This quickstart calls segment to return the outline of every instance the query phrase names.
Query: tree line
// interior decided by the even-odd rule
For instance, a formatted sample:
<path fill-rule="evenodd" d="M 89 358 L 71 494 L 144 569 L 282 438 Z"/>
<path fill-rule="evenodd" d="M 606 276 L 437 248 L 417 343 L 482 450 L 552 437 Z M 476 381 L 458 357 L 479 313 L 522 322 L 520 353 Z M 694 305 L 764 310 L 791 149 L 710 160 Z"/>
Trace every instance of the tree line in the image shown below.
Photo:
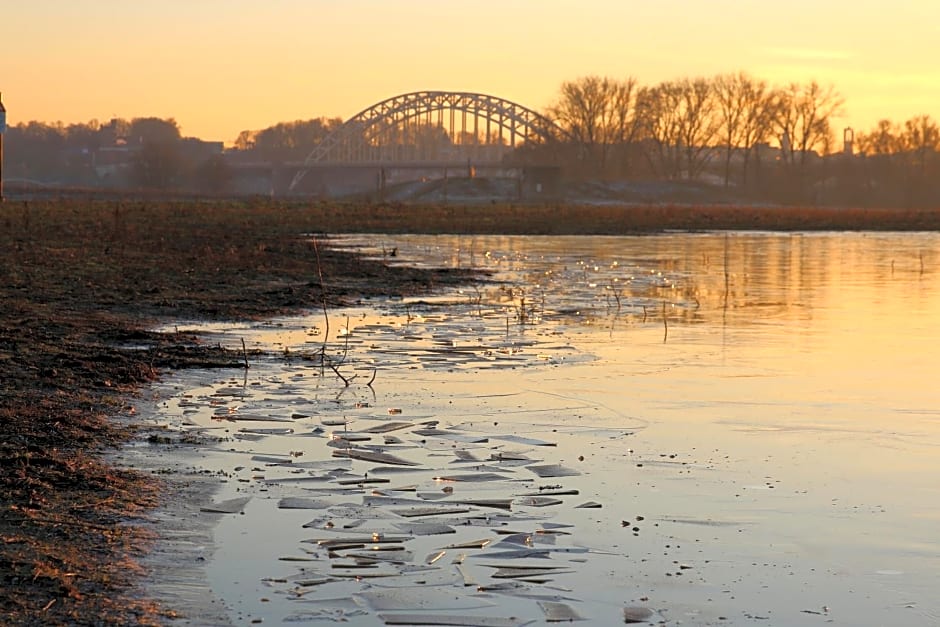
<path fill-rule="evenodd" d="M 823 88 L 816 82 L 772 88 L 765 82 L 741 73 L 705 78 L 686 78 L 643 88 L 632 78 L 621 80 L 591 76 L 563 83 L 559 100 L 549 108 L 548 114 L 575 142 L 582 151 L 585 171 L 604 176 L 643 176 L 664 179 L 698 179 L 718 161 L 724 186 L 746 184 L 760 160 L 760 147 L 775 139 L 782 149 L 779 156 L 787 168 L 804 168 L 817 151 L 828 152 L 832 144 L 832 119 L 842 113 L 843 100 L 832 87 Z M 640 163 L 614 151 L 632 146 Z"/>
<path fill-rule="evenodd" d="M 705 78 L 685 78 L 642 87 L 635 78 L 615 79 L 591 75 L 562 83 L 558 98 L 545 112 L 564 132 L 562 163 L 572 176 L 586 178 L 715 182 L 749 196 L 789 202 L 842 202 L 916 205 L 940 202 L 940 158 L 940 129 L 928 114 L 899 123 L 881 120 L 872 131 L 849 135 L 853 158 L 843 158 L 836 136 L 835 121 L 844 114 L 844 100 L 834 87 L 812 82 L 775 86 L 742 72 Z"/>
<path fill-rule="evenodd" d="M 219 192 L 227 189 L 234 175 L 229 159 L 222 155 L 222 145 L 182 136 L 180 127 L 174 118 L 139 117 L 131 119 L 116 118 L 102 124 L 98 120 L 69 124 L 32 121 L 10 126 L 5 135 L 6 157 L 4 163 L 4 178 L 61 186 L 114 187 L 134 187 L 158 189 L 182 189 Z M 316 144 L 343 122 L 340 118 L 322 118 L 281 123 L 258 131 L 242 131 L 233 143 L 235 151 L 250 161 L 272 163 L 303 160 Z"/>
<path fill-rule="evenodd" d="M 335 129 L 342 125 L 342 118 L 321 118 L 279 123 L 259 131 L 242 130 L 233 143 L 234 148 L 239 151 L 251 152 L 255 159 L 270 161 L 303 161 L 315 146 Z"/>
<path fill-rule="evenodd" d="M 140 117 L 128 120 L 116 118 L 102 124 L 96 120 L 66 125 L 60 122 L 50 124 L 34 121 L 9 127 L 5 135 L 4 178 L 57 186 L 100 187 L 138 187 L 160 189 L 199 189 L 210 191 L 223 188 L 230 175 L 221 153 L 221 144 L 216 146 L 198 139 L 182 137 L 178 123 L 173 118 Z"/>

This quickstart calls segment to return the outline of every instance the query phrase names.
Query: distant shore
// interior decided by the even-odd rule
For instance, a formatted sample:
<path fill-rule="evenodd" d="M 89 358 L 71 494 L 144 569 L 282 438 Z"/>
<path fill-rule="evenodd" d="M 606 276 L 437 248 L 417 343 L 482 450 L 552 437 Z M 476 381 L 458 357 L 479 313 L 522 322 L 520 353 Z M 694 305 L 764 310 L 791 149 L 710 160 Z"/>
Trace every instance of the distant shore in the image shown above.
<path fill-rule="evenodd" d="M 315 216 L 325 232 L 394 233 L 418 233 L 570 235 L 621 235 L 675 231 L 745 230 L 753 231 L 940 231 L 940 209 L 860 209 L 846 208 L 714 205 L 636 205 L 605 204 L 601 205 L 567 204 L 411 205 L 398 204 L 376 205 L 350 205 L 321 203 L 305 209 Z"/>
<path fill-rule="evenodd" d="M 231 208 L 258 212 L 283 211 L 316 223 L 320 233 L 369 233 L 587 235 L 618 235 L 672 231 L 741 230 L 756 231 L 940 231 L 940 206 L 932 208 L 871 208 L 773 205 L 660 203 L 654 204 L 610 202 L 592 203 L 557 201 L 538 203 L 527 202 L 415 203 L 249 198 L 206 197 L 154 192 L 129 195 L 78 190 L 64 196 L 23 200 L 6 199 L 5 214 L 17 213 L 16 207 L 57 205 L 67 207 L 117 207 L 130 210 L 136 207 L 190 207 L 201 212 L 215 207 L 225 213 Z"/>

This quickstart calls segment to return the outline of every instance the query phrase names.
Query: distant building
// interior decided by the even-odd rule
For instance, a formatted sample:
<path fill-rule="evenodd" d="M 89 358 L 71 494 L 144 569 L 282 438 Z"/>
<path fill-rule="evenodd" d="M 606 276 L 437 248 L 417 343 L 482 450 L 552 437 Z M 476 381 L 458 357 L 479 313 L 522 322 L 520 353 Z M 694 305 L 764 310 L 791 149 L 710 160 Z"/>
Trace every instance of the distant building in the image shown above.
<path fill-rule="evenodd" d="M 198 138 L 190 137 L 181 138 L 179 145 L 180 149 L 180 156 L 186 161 L 196 163 L 202 162 L 211 157 L 222 155 L 224 151 L 224 143 L 220 141 L 205 141 Z"/>

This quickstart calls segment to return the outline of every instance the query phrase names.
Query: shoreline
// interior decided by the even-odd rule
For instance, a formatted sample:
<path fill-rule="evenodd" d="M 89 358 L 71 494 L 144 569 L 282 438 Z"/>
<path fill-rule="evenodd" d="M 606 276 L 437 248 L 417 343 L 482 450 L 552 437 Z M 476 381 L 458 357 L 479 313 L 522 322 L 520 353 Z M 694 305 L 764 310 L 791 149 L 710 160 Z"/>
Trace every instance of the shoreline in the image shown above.
<path fill-rule="evenodd" d="M 788 232 L 821 231 L 940 231 L 940 209 L 859 209 L 855 208 L 711 205 L 622 205 L 558 204 L 431 205 L 384 204 L 380 205 L 319 205 L 312 207 L 327 232 L 382 233 L 537 235 L 619 235 L 652 234 L 674 231 L 765 231 Z"/>
<path fill-rule="evenodd" d="M 135 411 L 128 401 L 163 371 L 191 368 L 243 369 L 243 354 L 208 344 L 192 334 L 147 330 L 180 319 L 224 320 L 261 318 L 300 310 L 349 304 L 369 295 L 426 293 L 436 285 L 464 281 L 471 273 L 390 267 L 297 235 L 321 231 L 309 216 L 289 216 L 254 206 L 224 207 L 174 203 L 49 203 L 4 203 L 0 209 L 0 266 L 6 270 L 0 289 L 0 376 L 5 384 L 0 394 L 0 415 L 6 427 L 0 442 L 0 463 L 10 470 L 0 481 L 5 506 L 0 513 L 0 621 L 9 624 L 161 624 L 175 613 L 137 595 L 142 559 L 152 542 L 148 517 L 165 497 L 160 478 L 109 465 L 105 456 L 130 440 L 135 432 L 127 420 Z"/>
<path fill-rule="evenodd" d="M 0 580 L 6 593 L 0 597 L 0 616 L 9 623 L 75 624 L 94 620 L 103 624 L 158 624 L 173 617 L 173 610 L 135 596 L 142 580 L 139 565 L 153 537 L 147 530 L 168 486 L 145 474 L 114 468 L 106 456 L 135 435 L 127 421 L 134 411 L 127 401 L 164 372 L 188 367 L 242 369 L 240 352 L 213 347 L 191 334 L 147 332 L 153 325 L 189 317 L 211 320 L 254 319 L 355 303 L 361 296 L 430 293 L 439 285 L 468 281 L 473 273 L 402 268 L 313 245 L 301 233 L 464 233 L 617 235 L 682 230 L 940 230 L 940 211 L 704 207 L 514 206 L 427 207 L 241 202 L 6 202 L 0 209 L 6 228 L 0 239 L 0 266 L 6 269 L 1 308 L 0 371 L 7 385 L 0 398 L 0 414 L 9 426 L 0 443 L 0 458 L 11 471 L 2 482 L 6 505 L 0 517 Z"/>
<path fill-rule="evenodd" d="M 158 433 L 144 425 L 139 425 L 136 439 L 108 455 L 108 462 L 159 478 L 161 485 L 161 503 L 150 512 L 143 526 L 153 534 L 152 544 L 140 561 L 145 574 L 128 593 L 139 598 L 153 600 L 169 611 L 164 614 L 165 621 L 176 625 L 195 625 L 211 627 L 226 627 L 232 624 L 223 605 L 210 588 L 205 570 L 215 550 L 213 530 L 218 521 L 212 515 L 200 514 L 200 508 L 210 504 L 220 489 L 219 477 L 193 472 L 181 466 L 166 466 L 166 444 L 155 450 L 149 447 L 145 435 Z"/>

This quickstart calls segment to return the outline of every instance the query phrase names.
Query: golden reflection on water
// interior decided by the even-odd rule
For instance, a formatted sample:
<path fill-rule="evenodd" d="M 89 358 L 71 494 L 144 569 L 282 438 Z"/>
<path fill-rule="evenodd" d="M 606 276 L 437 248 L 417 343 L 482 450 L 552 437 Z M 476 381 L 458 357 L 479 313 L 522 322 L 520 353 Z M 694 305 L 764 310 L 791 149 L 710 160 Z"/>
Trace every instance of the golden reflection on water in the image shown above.
<path fill-rule="evenodd" d="M 528 304 L 542 303 L 550 320 L 553 309 L 567 323 L 587 323 L 605 333 L 596 340 L 614 346 L 610 360 L 628 361 L 634 342 L 658 335 L 676 350 L 686 343 L 721 348 L 717 361 L 692 352 L 674 354 L 673 359 L 708 369 L 700 375 L 705 382 L 725 376 L 722 365 L 739 362 L 751 365 L 736 377 L 775 375 L 768 394 L 806 405 L 824 398 L 842 405 L 855 401 L 885 408 L 903 408 L 931 416 L 940 405 L 934 382 L 935 352 L 940 341 L 940 236 L 932 233 L 835 233 L 807 234 L 732 233 L 676 234 L 653 236 L 617 237 L 570 237 L 414 236 L 394 239 L 406 256 L 422 258 L 428 263 L 488 270 L 510 285 L 525 287 Z M 739 382 L 730 391 L 747 388 Z"/>
<path fill-rule="evenodd" d="M 821 572 L 895 578 L 893 593 L 923 614 L 891 619 L 923 624 L 939 616 L 940 608 L 925 595 L 937 573 L 930 566 L 940 555 L 934 523 L 940 518 L 940 385 L 940 235 L 932 233 L 846 233 L 800 234 L 733 233 L 626 237 L 493 238 L 459 237 L 422 240 L 422 245 L 448 251 L 451 265 L 495 270 L 504 281 L 541 285 L 550 303 L 570 299 L 563 309 L 582 313 L 582 334 L 573 341 L 600 356 L 599 362 L 556 375 L 528 377 L 530 389 L 588 399 L 618 416 L 642 418 L 651 426 L 637 435 L 636 449 L 679 451 L 701 461 L 706 450 L 725 473 L 640 494 L 648 509 L 668 513 L 759 520 L 766 546 L 757 532 L 748 536 L 756 553 L 787 546 L 786 554 L 805 556 Z M 824 597 L 835 598 L 849 580 L 818 583 Z M 603 290 L 613 284 L 622 290 L 623 308 L 613 309 Z M 773 497 L 748 499 L 767 481 L 782 489 Z M 845 624 L 884 624 L 859 613 Z M 660 304 L 667 303 L 668 333 L 664 335 Z M 576 328 L 576 316 L 564 320 Z"/>
<path fill-rule="evenodd" d="M 814 451 L 819 441 L 868 439 L 874 447 L 899 447 L 905 453 L 889 459 L 893 469 L 940 471 L 940 462 L 921 457 L 919 447 L 940 448 L 940 393 L 936 381 L 940 338 L 940 235 L 929 233 L 835 233 L 813 234 L 724 233 L 621 237 L 469 237 L 405 238 L 416 249 L 449 260 L 450 265 L 493 270 L 499 279 L 532 287 L 539 282 L 549 304 L 570 299 L 563 309 L 578 312 L 597 334 L 580 340 L 603 358 L 603 371 L 594 375 L 620 381 L 608 402 L 615 406 L 624 390 L 634 395 L 631 410 L 661 417 L 664 426 L 677 420 L 669 410 L 686 410 L 681 422 L 722 421 L 735 429 L 774 435 Z M 833 448 L 819 454 L 841 455 L 846 468 L 861 467 L 861 448 Z M 611 308 L 609 285 L 621 290 L 622 308 Z M 661 304 L 667 304 L 668 329 L 664 331 Z"/>
<path fill-rule="evenodd" d="M 752 624 L 751 615 L 789 617 L 768 624 L 805 624 L 828 618 L 805 613 L 832 607 L 833 623 L 854 625 L 935 624 L 940 612 L 935 590 L 940 504 L 940 393 L 936 381 L 940 310 L 940 237 L 934 234 L 753 234 L 735 233 L 630 237 L 394 237 L 382 242 L 384 249 L 399 248 L 399 261 L 486 269 L 504 284 L 489 289 L 494 300 L 524 293 L 535 314 L 526 325 L 498 309 L 487 321 L 463 300 L 448 295 L 421 313 L 403 303 L 344 322 L 361 341 L 349 350 L 360 358 L 391 337 L 389 315 L 407 328 L 408 353 L 434 341 L 514 344 L 524 356 L 537 350 L 560 353 L 545 365 L 514 358 L 497 370 L 480 358 L 423 369 L 420 358 L 391 362 L 387 353 L 370 400 L 375 407 L 402 407 L 405 418 L 438 420 L 495 436 L 509 432 L 554 441 L 559 445 L 530 454 L 573 466 L 584 474 L 564 480 L 582 499 L 603 502 L 601 510 L 566 510 L 562 520 L 576 524 L 575 542 L 615 551 L 615 567 L 595 556 L 577 566 L 585 615 L 643 594 L 687 624 Z M 344 407 L 304 366 L 275 363 L 272 371 L 252 368 L 261 403 L 272 403 L 280 386 L 307 401 L 329 399 L 322 416 L 355 416 L 373 409 Z M 276 516 L 226 520 L 216 531 L 224 552 L 216 568 L 226 575 L 240 559 L 245 537 L 261 537 L 286 519 L 277 509 Z M 319 314 L 291 327 L 271 329 L 290 350 L 322 338 L 309 332 L 320 320 Z M 679 562 L 694 563 L 685 586 L 664 570 Z M 237 584 L 232 595 L 246 606 L 263 593 Z M 635 520 L 646 519 L 640 537 L 626 536 L 621 521 Z M 569 359 L 559 346 L 593 354 L 597 359 Z M 272 549 L 257 542 L 259 565 Z M 666 302 L 668 334 L 660 314 Z"/>
<path fill-rule="evenodd" d="M 935 234 L 733 234 L 690 234 L 626 237 L 497 237 L 449 236 L 424 240 L 418 247 L 428 252 L 445 251 L 449 266 L 504 270 L 513 270 L 542 261 L 550 263 L 579 258 L 589 265 L 619 262 L 621 281 L 635 270 L 656 271 L 683 278 L 677 286 L 681 295 L 695 298 L 701 306 L 698 314 L 713 322 L 715 312 L 745 311 L 729 322 L 740 325 L 758 322 L 768 311 L 799 323 L 810 312 L 821 309 L 849 309 L 863 315 L 884 300 L 903 299 L 905 311 L 912 306 L 937 307 L 940 290 L 940 239 Z M 858 298 L 858 303 L 838 303 L 849 295 Z M 755 316 L 748 313 L 748 308 L 760 308 Z M 861 290 L 851 295 L 845 292 L 850 288 Z M 659 296 L 668 297 L 669 290 L 662 290 Z"/>

